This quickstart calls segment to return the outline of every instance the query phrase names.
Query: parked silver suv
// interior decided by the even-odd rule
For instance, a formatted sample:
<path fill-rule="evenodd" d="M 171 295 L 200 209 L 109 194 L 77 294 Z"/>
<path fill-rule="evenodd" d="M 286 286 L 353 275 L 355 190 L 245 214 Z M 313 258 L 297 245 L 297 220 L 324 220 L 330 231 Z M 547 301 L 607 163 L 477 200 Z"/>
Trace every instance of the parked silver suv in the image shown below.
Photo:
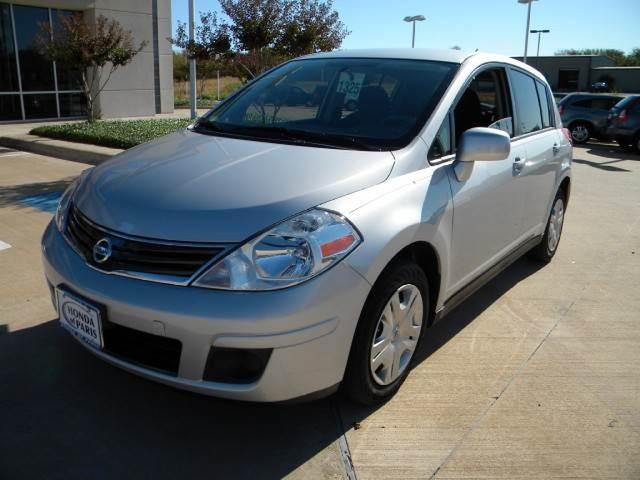
<path fill-rule="evenodd" d="M 341 386 L 354 400 L 372 404 L 393 395 L 406 377 L 428 328 L 504 267 L 526 252 L 547 263 L 556 253 L 569 197 L 572 148 L 543 76 L 523 63 L 495 55 L 413 49 L 349 51 L 313 55 L 288 62 L 261 76 L 185 130 L 132 149 L 84 173 L 66 192 L 43 238 L 44 268 L 62 324 L 94 354 L 128 371 L 179 388 L 232 399 L 275 401 L 328 393 Z"/>

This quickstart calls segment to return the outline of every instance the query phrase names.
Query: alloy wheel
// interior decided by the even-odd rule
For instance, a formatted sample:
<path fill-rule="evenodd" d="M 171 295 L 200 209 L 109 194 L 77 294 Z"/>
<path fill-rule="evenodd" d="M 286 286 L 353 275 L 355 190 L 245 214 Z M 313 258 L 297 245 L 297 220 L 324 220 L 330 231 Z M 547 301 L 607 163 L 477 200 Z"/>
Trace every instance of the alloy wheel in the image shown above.
<path fill-rule="evenodd" d="M 424 306 L 421 293 L 417 286 L 407 283 L 396 290 L 386 304 L 379 319 L 374 333 L 370 356 L 370 367 L 373 378 L 378 385 L 389 385 L 401 376 L 410 363 L 417 345 L 422 327 L 424 312 Z"/>
<path fill-rule="evenodd" d="M 586 142 L 589 138 L 589 132 L 588 128 L 583 125 L 577 125 L 572 128 L 571 133 L 573 139 L 577 142 Z"/>

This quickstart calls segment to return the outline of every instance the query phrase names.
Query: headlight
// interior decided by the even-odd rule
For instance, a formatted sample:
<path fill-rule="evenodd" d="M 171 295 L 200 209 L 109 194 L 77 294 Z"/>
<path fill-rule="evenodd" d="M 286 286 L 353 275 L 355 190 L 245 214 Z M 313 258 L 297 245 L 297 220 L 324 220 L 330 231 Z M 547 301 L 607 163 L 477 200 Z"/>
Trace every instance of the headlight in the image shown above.
<path fill-rule="evenodd" d="M 67 215 L 72 198 L 75 191 L 87 175 L 92 168 L 89 168 L 85 170 L 69 185 L 60 198 L 55 215 L 55 222 L 57 227 L 60 232 L 64 232 L 66 224 Z"/>
<path fill-rule="evenodd" d="M 356 229 L 342 216 L 323 210 L 315 209 L 303 213 L 284 222 L 251 240 L 219 261 L 194 282 L 195 286 L 219 289 L 252 291 L 280 289 L 303 282 L 319 274 L 338 262 L 354 249 L 362 241 Z"/>
<path fill-rule="evenodd" d="M 60 232 L 64 232 L 64 227 L 65 229 L 67 215 L 72 196 L 79 183 L 79 179 L 77 178 L 69 185 L 60 198 L 57 209 L 56 208 L 55 218 L 56 226 Z"/>

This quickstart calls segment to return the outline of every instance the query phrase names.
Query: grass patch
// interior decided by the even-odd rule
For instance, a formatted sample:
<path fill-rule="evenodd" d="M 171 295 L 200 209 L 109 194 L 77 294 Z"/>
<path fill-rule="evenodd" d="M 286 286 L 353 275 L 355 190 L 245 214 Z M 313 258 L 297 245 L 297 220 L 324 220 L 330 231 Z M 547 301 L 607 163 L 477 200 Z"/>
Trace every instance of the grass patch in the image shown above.
<path fill-rule="evenodd" d="M 116 121 L 98 121 L 91 123 L 85 122 L 43 126 L 32 129 L 30 133 L 41 136 L 75 142 L 91 144 L 114 148 L 126 149 L 184 128 L 192 122 L 188 119 L 148 119 L 144 120 Z"/>
<path fill-rule="evenodd" d="M 211 108 L 215 106 L 218 102 L 216 100 L 206 99 L 197 99 L 197 109 Z M 177 97 L 174 101 L 174 108 L 190 108 L 190 100 L 187 98 Z"/>

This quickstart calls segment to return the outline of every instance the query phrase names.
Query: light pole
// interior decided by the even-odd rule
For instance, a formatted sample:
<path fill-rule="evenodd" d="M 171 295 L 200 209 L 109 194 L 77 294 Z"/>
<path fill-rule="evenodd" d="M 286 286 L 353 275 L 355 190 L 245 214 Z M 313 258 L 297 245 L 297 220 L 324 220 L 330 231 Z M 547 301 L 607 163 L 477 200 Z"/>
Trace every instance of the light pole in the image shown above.
<path fill-rule="evenodd" d="M 550 31 L 549 29 L 537 30 L 533 29 L 529 32 L 533 34 L 537 33 L 538 35 L 537 48 L 537 52 L 536 56 L 538 57 L 539 56 L 540 46 L 541 34 L 544 33 L 549 33 Z"/>
<path fill-rule="evenodd" d="M 427 19 L 422 15 L 416 15 L 414 16 L 408 16 L 404 17 L 404 22 L 408 22 L 413 24 L 412 43 L 412 48 L 416 47 L 415 46 L 415 27 L 416 21 L 423 21 Z"/>
<path fill-rule="evenodd" d="M 528 42 L 530 23 L 531 5 L 535 0 L 518 0 L 518 3 L 523 4 L 528 4 L 527 16 L 527 20 L 525 34 L 525 47 L 523 61 L 525 64 L 527 61 Z"/>
<path fill-rule="evenodd" d="M 190 58 L 189 63 L 190 89 L 191 119 L 195 119 L 197 117 L 196 94 L 196 62 L 195 58 Z M 194 5 L 194 0 L 189 0 L 189 41 L 194 42 L 194 14 L 195 10 Z"/>

